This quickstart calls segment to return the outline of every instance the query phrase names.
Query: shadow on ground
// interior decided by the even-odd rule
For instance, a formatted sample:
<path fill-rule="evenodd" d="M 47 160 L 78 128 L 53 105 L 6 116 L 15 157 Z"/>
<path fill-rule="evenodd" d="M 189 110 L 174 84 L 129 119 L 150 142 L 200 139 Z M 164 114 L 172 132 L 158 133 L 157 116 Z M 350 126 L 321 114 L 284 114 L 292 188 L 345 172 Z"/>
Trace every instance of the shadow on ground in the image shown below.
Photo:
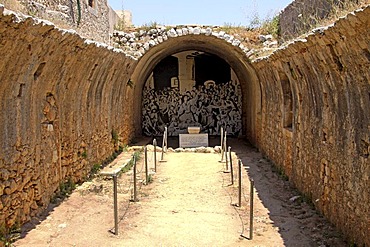
<path fill-rule="evenodd" d="M 259 198 L 264 206 L 269 210 L 269 216 L 284 241 L 284 246 L 348 246 L 336 229 L 318 212 L 314 209 L 313 204 L 309 201 L 298 191 L 295 188 L 285 175 L 281 174 L 271 161 L 263 157 L 261 153 L 246 140 L 234 137 L 227 137 L 228 145 L 241 161 L 249 178 L 254 180 L 254 186 Z M 209 136 L 209 147 L 220 146 L 220 136 Z M 179 148 L 179 137 L 168 137 L 168 147 Z M 162 146 L 163 139 L 160 135 L 149 140 L 148 144 L 152 144 L 154 139 L 156 139 L 158 146 Z M 303 242 L 310 245 L 302 245 Z"/>
<path fill-rule="evenodd" d="M 341 237 L 341 236 L 327 220 L 315 210 L 312 203 L 306 200 L 306 198 L 299 193 L 285 175 L 281 174 L 272 162 L 263 157 L 261 153 L 246 140 L 235 138 L 229 138 L 228 144 L 236 154 L 241 161 L 250 179 L 253 179 L 256 192 L 263 205 L 269 210 L 269 215 L 284 241 L 284 246 L 304 246 L 299 243 L 305 239 L 309 246 L 349 246 Z"/>
<path fill-rule="evenodd" d="M 255 204 L 262 205 L 268 212 L 268 217 L 258 217 L 262 212 L 256 212 L 254 233 L 256 237 L 264 235 L 264 230 L 261 226 L 271 224 L 281 237 L 285 246 L 317 246 L 321 247 L 328 246 L 349 246 L 341 238 L 341 237 L 329 223 L 319 214 L 314 209 L 310 203 L 306 201 L 284 176 L 281 176 L 271 162 L 264 158 L 260 152 L 246 141 L 242 139 L 234 138 L 228 138 L 228 145 L 242 162 L 244 166 L 245 183 L 249 183 L 247 177 L 254 180 L 256 195 Z M 26 236 L 30 230 L 37 228 L 54 211 L 58 211 L 57 204 L 51 204 L 45 212 L 36 220 L 30 222 L 23 227 L 22 238 Z M 79 203 L 73 202 L 65 206 L 64 212 L 68 215 L 73 215 L 78 213 L 81 209 L 85 211 L 91 207 L 86 196 L 77 195 Z M 59 227 L 65 225 L 64 218 L 56 222 L 53 229 L 57 229 L 56 232 L 50 232 L 51 227 L 44 223 L 46 239 L 56 241 L 62 232 L 69 229 Z M 94 195 L 96 205 L 100 205 L 95 209 L 91 209 L 90 215 L 104 215 L 107 211 L 111 212 L 111 206 L 102 209 L 102 205 L 110 201 L 110 197 L 103 197 Z M 151 137 L 138 140 L 131 145 L 142 146 L 153 142 Z M 174 148 L 178 148 L 178 137 L 172 137 L 168 139 L 168 146 Z M 209 137 L 209 146 L 220 146 L 220 137 Z M 101 231 L 101 225 L 110 224 L 110 219 L 103 224 L 98 216 L 92 225 L 96 224 L 99 228 L 94 231 Z M 247 208 L 249 201 L 248 191 L 244 191 L 245 207 Z M 156 136 L 158 146 L 162 146 L 162 139 Z M 137 204 L 138 209 L 136 213 L 141 213 L 140 208 L 142 204 Z M 102 235 L 108 239 L 112 239 L 110 235 Z M 244 244 L 250 244 L 255 245 L 253 241 Z M 245 226 L 245 232 L 247 232 L 247 223 Z M 71 226 L 76 223 L 67 223 Z M 67 238 L 73 238 L 69 234 Z M 157 181 L 161 184 L 161 179 Z M 249 215 L 244 215 L 246 219 Z M 79 228 L 84 227 L 79 224 Z M 274 242 L 274 238 L 269 240 Z M 43 241 L 44 237 L 39 240 Z M 209 189 L 217 189 L 213 187 Z M 100 201 L 104 199 L 104 203 Z M 179 215 L 177 211 L 175 215 Z M 73 235 L 74 233 L 68 232 Z"/>

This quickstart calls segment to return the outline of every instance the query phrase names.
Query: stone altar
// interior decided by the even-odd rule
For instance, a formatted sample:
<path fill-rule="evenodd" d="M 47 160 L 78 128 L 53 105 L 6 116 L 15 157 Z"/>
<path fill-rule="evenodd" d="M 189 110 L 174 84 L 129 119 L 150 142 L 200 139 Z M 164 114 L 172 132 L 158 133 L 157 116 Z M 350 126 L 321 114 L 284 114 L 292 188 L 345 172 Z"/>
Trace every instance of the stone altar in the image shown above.
<path fill-rule="evenodd" d="M 199 147 L 203 146 L 204 147 L 208 147 L 208 134 L 179 134 L 179 146 L 182 148 L 195 147 Z"/>

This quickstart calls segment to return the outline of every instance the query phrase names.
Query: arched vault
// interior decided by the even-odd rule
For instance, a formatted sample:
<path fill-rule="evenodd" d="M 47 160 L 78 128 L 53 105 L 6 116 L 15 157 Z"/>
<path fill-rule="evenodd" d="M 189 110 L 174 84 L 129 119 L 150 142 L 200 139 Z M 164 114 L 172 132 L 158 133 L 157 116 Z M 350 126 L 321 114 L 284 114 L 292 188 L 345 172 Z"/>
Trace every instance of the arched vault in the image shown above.
<path fill-rule="evenodd" d="M 163 59 L 168 56 L 179 52 L 191 50 L 198 50 L 216 55 L 225 60 L 235 72 L 241 85 L 243 101 L 243 133 L 253 142 L 256 136 L 256 125 L 258 117 L 257 115 L 260 114 L 261 97 L 260 86 L 257 76 L 246 55 L 242 49 L 224 40 L 214 36 L 200 35 L 196 35 L 192 34 L 168 39 L 164 42 L 150 48 L 139 60 L 132 75 L 131 80 L 134 86 L 126 95 L 130 101 L 133 108 L 130 110 L 133 130 L 136 137 L 141 135 L 141 113 L 142 91 L 146 80 L 156 65 Z"/>

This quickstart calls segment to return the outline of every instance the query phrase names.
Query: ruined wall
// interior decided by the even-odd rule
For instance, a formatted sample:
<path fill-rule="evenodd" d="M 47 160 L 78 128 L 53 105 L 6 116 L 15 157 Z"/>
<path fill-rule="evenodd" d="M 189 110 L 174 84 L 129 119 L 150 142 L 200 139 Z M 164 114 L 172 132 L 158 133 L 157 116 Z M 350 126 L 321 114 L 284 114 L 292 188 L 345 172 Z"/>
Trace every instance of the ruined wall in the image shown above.
<path fill-rule="evenodd" d="M 115 13 L 111 22 L 116 24 L 118 30 L 126 28 L 133 27 L 132 19 L 132 15 L 131 11 L 127 10 L 113 10 L 113 9 L 111 10 Z M 113 33 L 113 29 L 112 32 L 110 33 Z"/>
<path fill-rule="evenodd" d="M 68 0 L 35 0 L 31 1 L 27 0 L 0 0 L 0 3 L 4 4 L 6 8 L 28 15 L 51 21 L 58 27 L 68 29 L 74 29 L 83 37 L 102 42 L 109 43 L 110 39 L 109 34 L 113 32 L 113 27 L 119 19 L 117 15 L 107 4 L 107 0 L 78 0 L 74 1 Z"/>
<path fill-rule="evenodd" d="M 295 0 L 285 8 L 279 15 L 279 19 L 280 35 L 282 39 L 287 40 L 298 36 L 314 28 L 317 23 L 323 19 L 328 17 L 332 12 L 340 11 L 341 8 L 345 7 L 346 9 L 361 5 L 370 3 L 370 0 Z"/>
<path fill-rule="evenodd" d="M 3 15 L 3 8 L 0 7 L 0 132 L 0 225 L 11 226 L 17 222 L 22 223 L 28 220 L 46 207 L 61 183 L 69 179 L 74 182 L 80 181 L 86 177 L 94 164 L 99 163 L 114 152 L 118 144 L 116 139 L 112 135 L 113 130 L 119 137 L 120 141 L 125 142 L 132 138 L 127 115 L 132 107 L 124 102 L 127 89 L 127 82 L 136 62 L 122 53 L 103 46 L 85 41 L 73 32 L 65 32 L 32 19 L 22 20 L 13 15 Z"/>
<path fill-rule="evenodd" d="M 370 45 L 370 6 L 363 10 L 349 15 L 326 30 L 319 30 L 303 39 L 279 50 L 268 58 L 253 62 L 260 80 L 262 91 L 262 137 L 257 145 L 265 154 L 286 172 L 290 179 L 315 205 L 332 222 L 350 239 L 361 245 L 370 246 L 370 160 Z M 291 127 L 286 124 L 292 111 Z"/>

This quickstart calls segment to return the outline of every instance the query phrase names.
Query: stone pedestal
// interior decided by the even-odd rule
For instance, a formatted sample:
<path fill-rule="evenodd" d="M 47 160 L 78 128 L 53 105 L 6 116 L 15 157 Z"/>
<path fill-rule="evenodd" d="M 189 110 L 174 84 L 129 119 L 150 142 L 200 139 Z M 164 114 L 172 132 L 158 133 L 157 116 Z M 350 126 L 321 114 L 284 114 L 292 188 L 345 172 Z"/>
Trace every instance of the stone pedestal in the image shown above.
<path fill-rule="evenodd" d="M 208 134 L 179 134 L 179 145 L 181 148 L 196 147 L 208 147 Z"/>

